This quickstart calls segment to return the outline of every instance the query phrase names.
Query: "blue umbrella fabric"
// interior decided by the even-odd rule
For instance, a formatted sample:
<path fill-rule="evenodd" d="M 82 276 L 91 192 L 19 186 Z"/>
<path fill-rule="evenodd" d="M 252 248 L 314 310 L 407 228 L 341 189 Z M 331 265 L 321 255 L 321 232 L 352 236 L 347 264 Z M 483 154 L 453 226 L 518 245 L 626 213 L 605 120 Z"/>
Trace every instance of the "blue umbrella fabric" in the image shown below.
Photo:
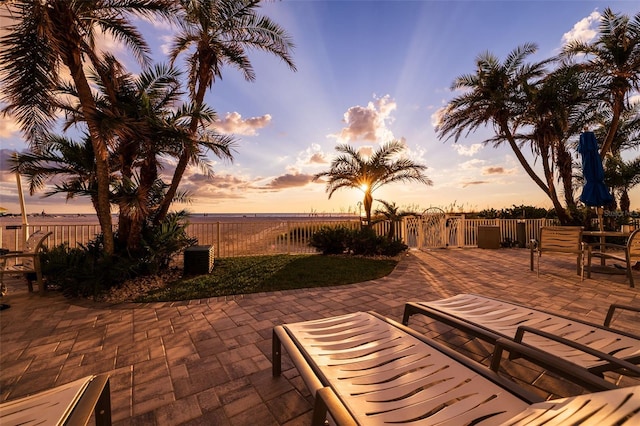
<path fill-rule="evenodd" d="M 580 199 L 587 206 L 605 206 L 613 203 L 613 198 L 604 182 L 604 173 L 602 161 L 598 151 L 598 144 L 594 132 L 583 132 L 580 136 L 578 151 L 582 157 L 582 163 L 583 175 L 585 182 Z"/>

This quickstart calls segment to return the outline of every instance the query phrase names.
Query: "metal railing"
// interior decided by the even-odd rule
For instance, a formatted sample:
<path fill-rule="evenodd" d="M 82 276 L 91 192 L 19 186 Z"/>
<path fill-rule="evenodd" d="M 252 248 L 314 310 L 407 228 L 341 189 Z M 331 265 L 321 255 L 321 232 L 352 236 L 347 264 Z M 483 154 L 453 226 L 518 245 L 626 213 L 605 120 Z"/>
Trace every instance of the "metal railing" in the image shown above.
<path fill-rule="evenodd" d="M 310 237 L 322 227 L 343 225 L 353 229 L 360 226 L 360 221 L 356 219 L 346 220 L 316 220 L 284 220 L 225 222 L 204 222 L 190 223 L 187 227 L 187 233 L 198 240 L 198 245 L 214 245 L 215 257 L 229 257 L 249 255 L 316 253 L 316 249 L 309 245 Z M 394 223 L 396 237 L 412 248 L 471 247 L 477 246 L 478 226 L 499 226 L 501 242 L 515 242 L 524 237 L 518 233 L 518 224 L 524 223 L 525 241 L 538 237 L 539 227 L 556 224 L 553 220 L 545 219 L 468 219 L 463 216 L 449 217 L 443 216 L 441 222 L 428 221 L 422 217 L 404 218 L 402 222 Z M 100 233 L 100 226 L 96 224 L 63 224 L 29 225 L 29 233 L 41 230 L 53 233 L 45 243 L 49 248 L 65 243 L 74 248 L 88 243 Z M 0 246 L 13 250 L 21 250 L 22 232 L 21 226 L 0 226 Z M 392 224 L 387 221 L 375 223 L 373 227 L 378 235 L 387 235 Z"/>

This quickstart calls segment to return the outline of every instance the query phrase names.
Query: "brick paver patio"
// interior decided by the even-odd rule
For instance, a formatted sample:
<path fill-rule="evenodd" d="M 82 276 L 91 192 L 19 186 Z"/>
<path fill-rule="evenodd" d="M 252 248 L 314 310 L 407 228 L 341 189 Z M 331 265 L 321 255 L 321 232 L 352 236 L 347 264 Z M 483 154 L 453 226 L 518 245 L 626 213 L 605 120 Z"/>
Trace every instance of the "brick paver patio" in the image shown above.
<path fill-rule="evenodd" d="M 296 371 L 284 356 L 285 371 L 280 379 L 271 377 L 271 333 L 274 325 L 320 318 L 362 310 L 373 310 L 397 320 L 401 319 L 404 302 L 412 300 L 431 300 L 463 293 L 477 293 L 509 300 L 602 324 L 608 306 L 614 302 L 640 305 L 640 290 L 629 288 L 623 277 L 596 274 L 582 282 L 575 272 L 575 257 L 543 255 L 540 278 L 529 270 L 529 251 L 524 249 L 449 249 L 424 252 L 413 251 L 406 255 L 391 275 L 378 280 L 337 287 L 255 294 L 234 297 L 170 303 L 101 305 L 87 301 L 69 300 L 54 292 L 44 297 L 14 288 L 4 300 L 11 308 L 0 311 L 0 402 L 50 388 L 90 374 L 111 373 L 112 418 L 115 425 L 306 425 L 310 423 L 313 400 Z M 638 331 L 638 316 L 620 316 L 613 324 L 629 331 Z M 438 336 L 444 341 L 450 334 Z"/>

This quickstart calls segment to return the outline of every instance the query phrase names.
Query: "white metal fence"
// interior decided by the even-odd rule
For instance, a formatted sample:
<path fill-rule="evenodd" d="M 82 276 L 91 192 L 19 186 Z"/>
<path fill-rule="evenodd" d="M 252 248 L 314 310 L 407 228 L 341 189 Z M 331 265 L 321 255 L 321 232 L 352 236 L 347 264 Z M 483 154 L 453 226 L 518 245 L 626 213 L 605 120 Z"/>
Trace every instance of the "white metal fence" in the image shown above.
<path fill-rule="evenodd" d="M 197 238 L 200 245 L 215 245 L 215 257 L 230 257 L 247 255 L 315 253 L 315 249 L 308 244 L 311 236 L 322 227 L 343 225 L 353 229 L 360 226 L 359 220 L 316 220 L 283 220 L 232 222 L 189 223 L 187 229 L 188 235 Z M 533 238 L 537 238 L 540 227 L 554 224 L 553 220 L 541 219 L 512 220 L 508 219 L 468 219 L 461 215 L 444 215 L 438 218 L 420 217 L 408 217 L 395 224 L 395 237 L 405 242 L 409 247 L 421 249 L 455 247 L 477 247 L 478 226 L 498 226 L 500 230 L 500 242 L 506 244 L 518 242 L 526 242 Z M 30 225 L 28 232 L 32 233 L 38 230 L 51 231 L 52 235 L 46 242 L 47 246 L 51 247 L 66 243 L 71 247 L 85 245 L 99 234 L 100 228 L 98 224 L 49 224 L 45 225 Z M 21 249 L 23 231 L 20 226 L 1 226 L 0 231 L 0 246 L 14 251 Z M 378 222 L 373 227 L 379 235 L 386 235 L 391 227 L 391 222 Z"/>

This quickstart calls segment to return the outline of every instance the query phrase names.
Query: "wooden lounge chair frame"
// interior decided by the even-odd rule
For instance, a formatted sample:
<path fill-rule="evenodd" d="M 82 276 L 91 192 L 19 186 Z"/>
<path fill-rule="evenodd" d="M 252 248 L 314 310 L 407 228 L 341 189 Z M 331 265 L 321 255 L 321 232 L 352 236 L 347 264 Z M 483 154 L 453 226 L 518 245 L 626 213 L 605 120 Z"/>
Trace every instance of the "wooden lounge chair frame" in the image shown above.
<path fill-rule="evenodd" d="M 501 338 L 505 338 L 529 345 L 569 361 L 601 376 L 604 372 L 611 371 L 633 376 L 640 376 L 640 336 L 610 327 L 615 310 L 626 310 L 640 312 L 640 308 L 619 304 L 611 304 L 603 326 L 501 300 L 473 294 L 460 294 L 449 298 L 426 302 L 410 302 L 405 305 L 402 323 L 407 326 L 412 315 L 419 314 L 427 316 L 493 344 Z"/>
<path fill-rule="evenodd" d="M 540 228 L 540 236 L 539 241 L 533 238 L 530 242 L 530 270 L 534 271 L 534 255 L 537 254 L 537 265 L 536 269 L 538 277 L 540 270 L 540 258 L 543 253 L 567 253 L 576 255 L 576 272 L 584 280 L 584 273 L 583 258 L 584 248 L 582 240 L 582 235 L 583 227 L 577 226 L 548 226 Z"/>
<path fill-rule="evenodd" d="M 575 420 L 589 420 L 589 413 L 596 406 L 611 402 L 606 410 L 610 415 L 605 422 L 592 423 L 601 426 L 630 415 L 638 417 L 640 409 L 640 387 L 614 390 L 612 394 L 607 392 L 591 394 L 574 404 L 564 400 L 531 405 L 541 398 L 528 392 L 514 382 L 498 374 L 499 363 L 494 363 L 490 369 L 459 354 L 394 321 L 373 312 L 358 312 L 341 316 L 273 327 L 272 376 L 280 376 L 283 346 L 315 399 L 312 425 L 323 425 L 328 413 L 337 425 L 371 425 L 410 422 L 427 425 L 498 424 L 516 417 L 555 416 L 559 406 L 573 406 L 568 411 L 562 411 L 561 416 L 567 417 L 573 415 Z M 544 368 L 548 368 L 592 391 L 615 389 L 614 385 L 573 364 L 530 347 L 505 339 L 498 339 L 495 346 L 501 350 L 517 351 Z M 624 402 L 617 405 L 609 398 Z"/>
<path fill-rule="evenodd" d="M 591 278 L 592 266 L 592 259 L 594 258 L 614 260 L 619 261 L 624 263 L 625 271 L 630 287 L 634 289 L 635 285 L 632 271 L 633 261 L 640 261 L 640 228 L 631 233 L 625 246 L 613 243 L 599 242 L 586 244 L 587 253 L 586 258 L 587 262 L 586 269 L 587 278 Z"/>
<path fill-rule="evenodd" d="M 89 376 L 57 387 L 28 396 L 0 404 L 0 424 L 8 424 L 68 425 L 70 426 L 87 425 L 93 415 L 97 426 L 107 426 L 112 424 L 111 415 L 110 387 L 108 374 Z"/>
<path fill-rule="evenodd" d="M 45 240 L 53 233 L 39 230 L 30 235 L 25 244 L 24 250 L 20 251 L 13 251 L 0 256 L 0 288 L 3 296 L 5 292 L 4 275 L 18 275 L 35 274 L 38 287 L 41 295 L 44 295 L 46 288 L 43 281 L 40 258 L 40 252 Z M 31 280 L 27 279 L 29 292 L 33 292 L 33 285 Z"/>

